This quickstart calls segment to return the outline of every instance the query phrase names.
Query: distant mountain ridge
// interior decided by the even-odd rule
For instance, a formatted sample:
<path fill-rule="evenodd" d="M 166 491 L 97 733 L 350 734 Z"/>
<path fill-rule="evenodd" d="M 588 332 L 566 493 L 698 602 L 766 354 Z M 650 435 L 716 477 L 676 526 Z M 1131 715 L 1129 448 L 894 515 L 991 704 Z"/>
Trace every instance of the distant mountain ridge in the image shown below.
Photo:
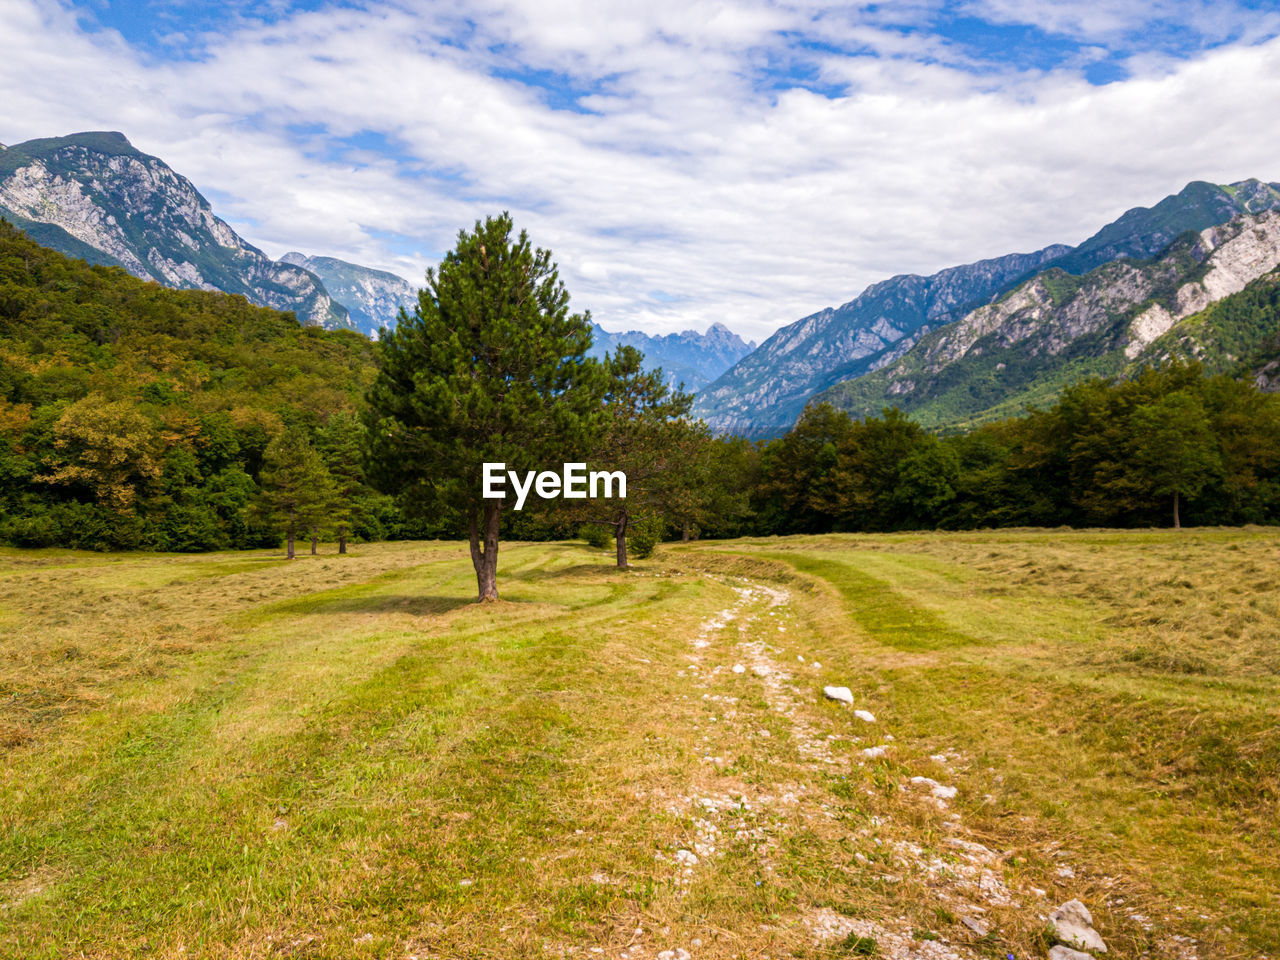
<path fill-rule="evenodd" d="M 397 274 L 367 267 L 331 257 L 309 256 L 296 252 L 288 252 L 280 258 L 280 262 L 297 266 L 307 270 L 319 277 L 331 295 L 348 309 L 353 326 L 372 337 L 376 337 L 381 327 L 394 327 L 400 308 L 411 312 L 417 303 L 419 289 Z"/>
<path fill-rule="evenodd" d="M 755 342 L 747 342 L 722 324 L 715 322 L 703 333 L 692 330 L 663 335 L 651 335 L 638 331 L 612 332 L 593 324 L 593 344 L 589 354 L 598 358 L 622 345 L 633 346 L 644 354 L 646 368 L 661 367 L 673 386 L 682 383 L 686 391 L 695 392 L 719 376 L 756 347 Z"/>
<path fill-rule="evenodd" d="M 1226 186 L 1197 181 L 1149 208 L 1135 207 L 1076 247 L 1054 245 L 1030 254 L 1017 254 L 952 268 L 927 277 L 903 274 L 874 285 L 841 307 L 818 312 L 781 329 L 702 392 L 693 410 L 719 432 L 765 437 L 786 432 L 809 400 L 834 385 L 869 374 L 900 359 L 923 335 L 962 318 L 970 311 L 1008 292 L 1034 275 L 1055 267 L 1066 275 L 1078 275 L 1120 258 L 1147 259 L 1163 251 L 1178 235 L 1222 224 L 1241 213 L 1256 213 L 1280 206 L 1280 185 L 1248 180 Z"/>
<path fill-rule="evenodd" d="M 301 321 L 331 328 L 352 327 L 347 309 L 334 300 L 316 275 L 296 265 L 279 263 L 243 240 L 219 217 L 192 184 L 159 159 L 137 150 L 122 133 L 90 132 L 65 137 L 37 139 L 0 149 L 0 213 L 41 243 L 92 262 L 118 265 L 137 277 L 177 288 L 186 287 L 240 294 L 255 304 L 295 312 Z"/>
<path fill-rule="evenodd" d="M 289 252 L 276 261 L 238 236 L 230 226 L 214 214 L 208 202 L 193 185 L 158 158 L 139 151 L 119 132 L 86 132 L 64 137 L 37 139 L 7 147 L 0 145 L 0 215 L 46 246 L 93 263 L 120 266 L 137 277 L 170 287 L 215 290 L 244 295 L 253 304 L 292 311 L 306 324 L 357 330 L 371 336 L 394 324 L 401 308 L 411 311 L 417 303 L 418 287 L 396 274 L 331 257 Z M 674 382 L 698 390 L 755 348 L 721 325 L 716 323 L 707 331 L 653 336 L 637 331 L 614 333 L 595 326 L 595 356 L 628 342 L 645 353 L 647 366 L 662 366 Z"/>

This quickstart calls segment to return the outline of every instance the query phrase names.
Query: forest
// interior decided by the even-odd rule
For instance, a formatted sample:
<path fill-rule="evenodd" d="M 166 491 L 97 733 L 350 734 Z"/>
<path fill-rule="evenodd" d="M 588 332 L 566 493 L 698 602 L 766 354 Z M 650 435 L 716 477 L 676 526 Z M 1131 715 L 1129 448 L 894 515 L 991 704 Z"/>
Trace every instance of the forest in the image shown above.
<path fill-rule="evenodd" d="M 165 288 L 49 251 L 0 220 L 0 542 L 16 546 L 183 551 L 277 546 L 296 537 L 315 543 L 467 536 L 466 512 L 405 485 L 370 446 L 371 402 L 393 361 L 394 340 L 375 343 L 356 333 L 303 326 L 292 315 L 252 306 L 241 296 Z M 627 541 L 642 555 L 663 538 L 1032 526 L 1139 526 L 1269 524 L 1280 522 L 1280 398 L 1225 374 L 1208 376 L 1193 362 L 1172 361 L 1125 381 L 1092 380 L 1072 385 L 1050 406 L 954 435 L 935 436 L 895 409 L 858 421 L 825 405 L 811 406 L 786 436 L 761 442 L 716 437 L 687 418 L 690 400 L 626 347 L 604 360 L 582 416 L 592 424 L 590 459 L 601 468 L 627 470 L 630 495 L 621 514 L 533 499 L 521 514 L 503 516 L 504 537 L 532 540 L 618 536 L 622 564 Z M 564 335 L 579 355 L 587 342 L 567 327 Z"/>

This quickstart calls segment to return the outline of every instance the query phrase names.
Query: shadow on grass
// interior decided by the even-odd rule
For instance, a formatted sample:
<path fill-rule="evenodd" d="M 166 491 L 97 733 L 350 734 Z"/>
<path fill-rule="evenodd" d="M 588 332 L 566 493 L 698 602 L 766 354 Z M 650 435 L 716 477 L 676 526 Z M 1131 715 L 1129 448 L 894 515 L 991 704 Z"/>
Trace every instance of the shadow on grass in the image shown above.
<path fill-rule="evenodd" d="M 607 562 L 593 563 L 582 563 L 551 569 L 541 567 L 525 570 L 518 570 L 505 575 L 508 579 L 519 581 L 546 581 L 564 579 L 579 579 L 589 577 L 597 577 L 619 571 L 611 559 Z M 500 572 L 499 585 L 500 590 L 503 577 Z"/>
<path fill-rule="evenodd" d="M 385 594 L 387 595 L 302 598 L 274 606 L 274 612 L 308 614 L 336 614 L 349 613 L 388 614 L 399 613 L 415 616 L 425 616 L 441 614 L 476 603 L 475 596 L 446 596 Z"/>

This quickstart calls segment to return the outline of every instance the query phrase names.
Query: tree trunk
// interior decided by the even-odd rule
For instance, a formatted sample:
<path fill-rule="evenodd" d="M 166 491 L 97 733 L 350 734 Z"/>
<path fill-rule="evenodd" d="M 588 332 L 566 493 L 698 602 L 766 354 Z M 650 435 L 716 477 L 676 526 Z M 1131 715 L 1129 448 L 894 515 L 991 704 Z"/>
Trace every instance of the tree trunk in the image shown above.
<path fill-rule="evenodd" d="M 311 538 L 311 555 L 317 555 L 317 547 L 318 537 L 314 534 L 312 534 Z"/>
<path fill-rule="evenodd" d="M 473 564 L 477 577 L 479 602 L 493 602 L 499 599 L 497 587 L 497 565 L 501 502 L 489 500 L 483 505 L 483 543 L 481 543 L 481 520 L 474 507 L 470 513 L 469 528 L 470 547 Z"/>
<path fill-rule="evenodd" d="M 339 533 L 338 539 L 339 547 L 338 554 L 346 554 L 347 552 L 346 546 L 347 542 L 345 531 Z"/>
<path fill-rule="evenodd" d="M 1179 495 L 1178 490 L 1174 492 L 1173 508 L 1174 528 L 1179 530 L 1180 528 Z"/>
<path fill-rule="evenodd" d="M 293 510 L 290 510 L 287 532 L 287 559 L 294 559 L 295 555 L 295 523 Z"/>
<path fill-rule="evenodd" d="M 615 524 L 616 552 L 616 564 L 618 568 L 625 569 L 629 566 L 627 558 L 626 536 L 629 520 L 628 513 L 624 510 Z"/>
<path fill-rule="evenodd" d="M 690 538 L 690 524 L 685 520 L 682 527 L 682 542 L 689 542 Z"/>

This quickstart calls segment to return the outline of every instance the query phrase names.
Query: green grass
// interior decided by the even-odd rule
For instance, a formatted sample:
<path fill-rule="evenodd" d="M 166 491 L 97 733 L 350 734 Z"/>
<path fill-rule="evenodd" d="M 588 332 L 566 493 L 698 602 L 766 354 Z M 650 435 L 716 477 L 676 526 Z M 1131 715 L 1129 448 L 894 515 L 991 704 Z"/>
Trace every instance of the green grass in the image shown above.
<path fill-rule="evenodd" d="M 1043 914 L 1073 895 L 1087 902 L 1114 956 L 1166 955 L 1173 936 L 1196 937 L 1199 957 L 1252 957 L 1280 946 L 1277 709 L 1280 667 L 1273 531 L 1038 532 L 767 539 L 666 547 L 628 573 L 611 568 L 607 553 L 577 544 L 504 544 L 498 605 L 473 605 L 474 578 L 462 544 L 379 544 L 284 564 L 265 553 L 100 556 L 59 551 L 0 551 L 0 957 L 430 957 L 652 956 L 682 946 L 696 957 L 900 955 L 904 944 L 936 938 L 972 955 L 1043 956 Z M 820 695 L 823 684 L 846 684 L 878 721 L 868 725 Z M 957 787 L 957 797 L 939 806 L 912 775 Z M 979 942 L 958 917 L 977 906 L 992 931 Z M 855 925 L 814 933 L 822 915 Z M 685 874 L 676 851 L 702 851 Z M 766 675 L 730 667 L 766 663 Z M 994 852 L 975 856 L 956 839 Z"/>

